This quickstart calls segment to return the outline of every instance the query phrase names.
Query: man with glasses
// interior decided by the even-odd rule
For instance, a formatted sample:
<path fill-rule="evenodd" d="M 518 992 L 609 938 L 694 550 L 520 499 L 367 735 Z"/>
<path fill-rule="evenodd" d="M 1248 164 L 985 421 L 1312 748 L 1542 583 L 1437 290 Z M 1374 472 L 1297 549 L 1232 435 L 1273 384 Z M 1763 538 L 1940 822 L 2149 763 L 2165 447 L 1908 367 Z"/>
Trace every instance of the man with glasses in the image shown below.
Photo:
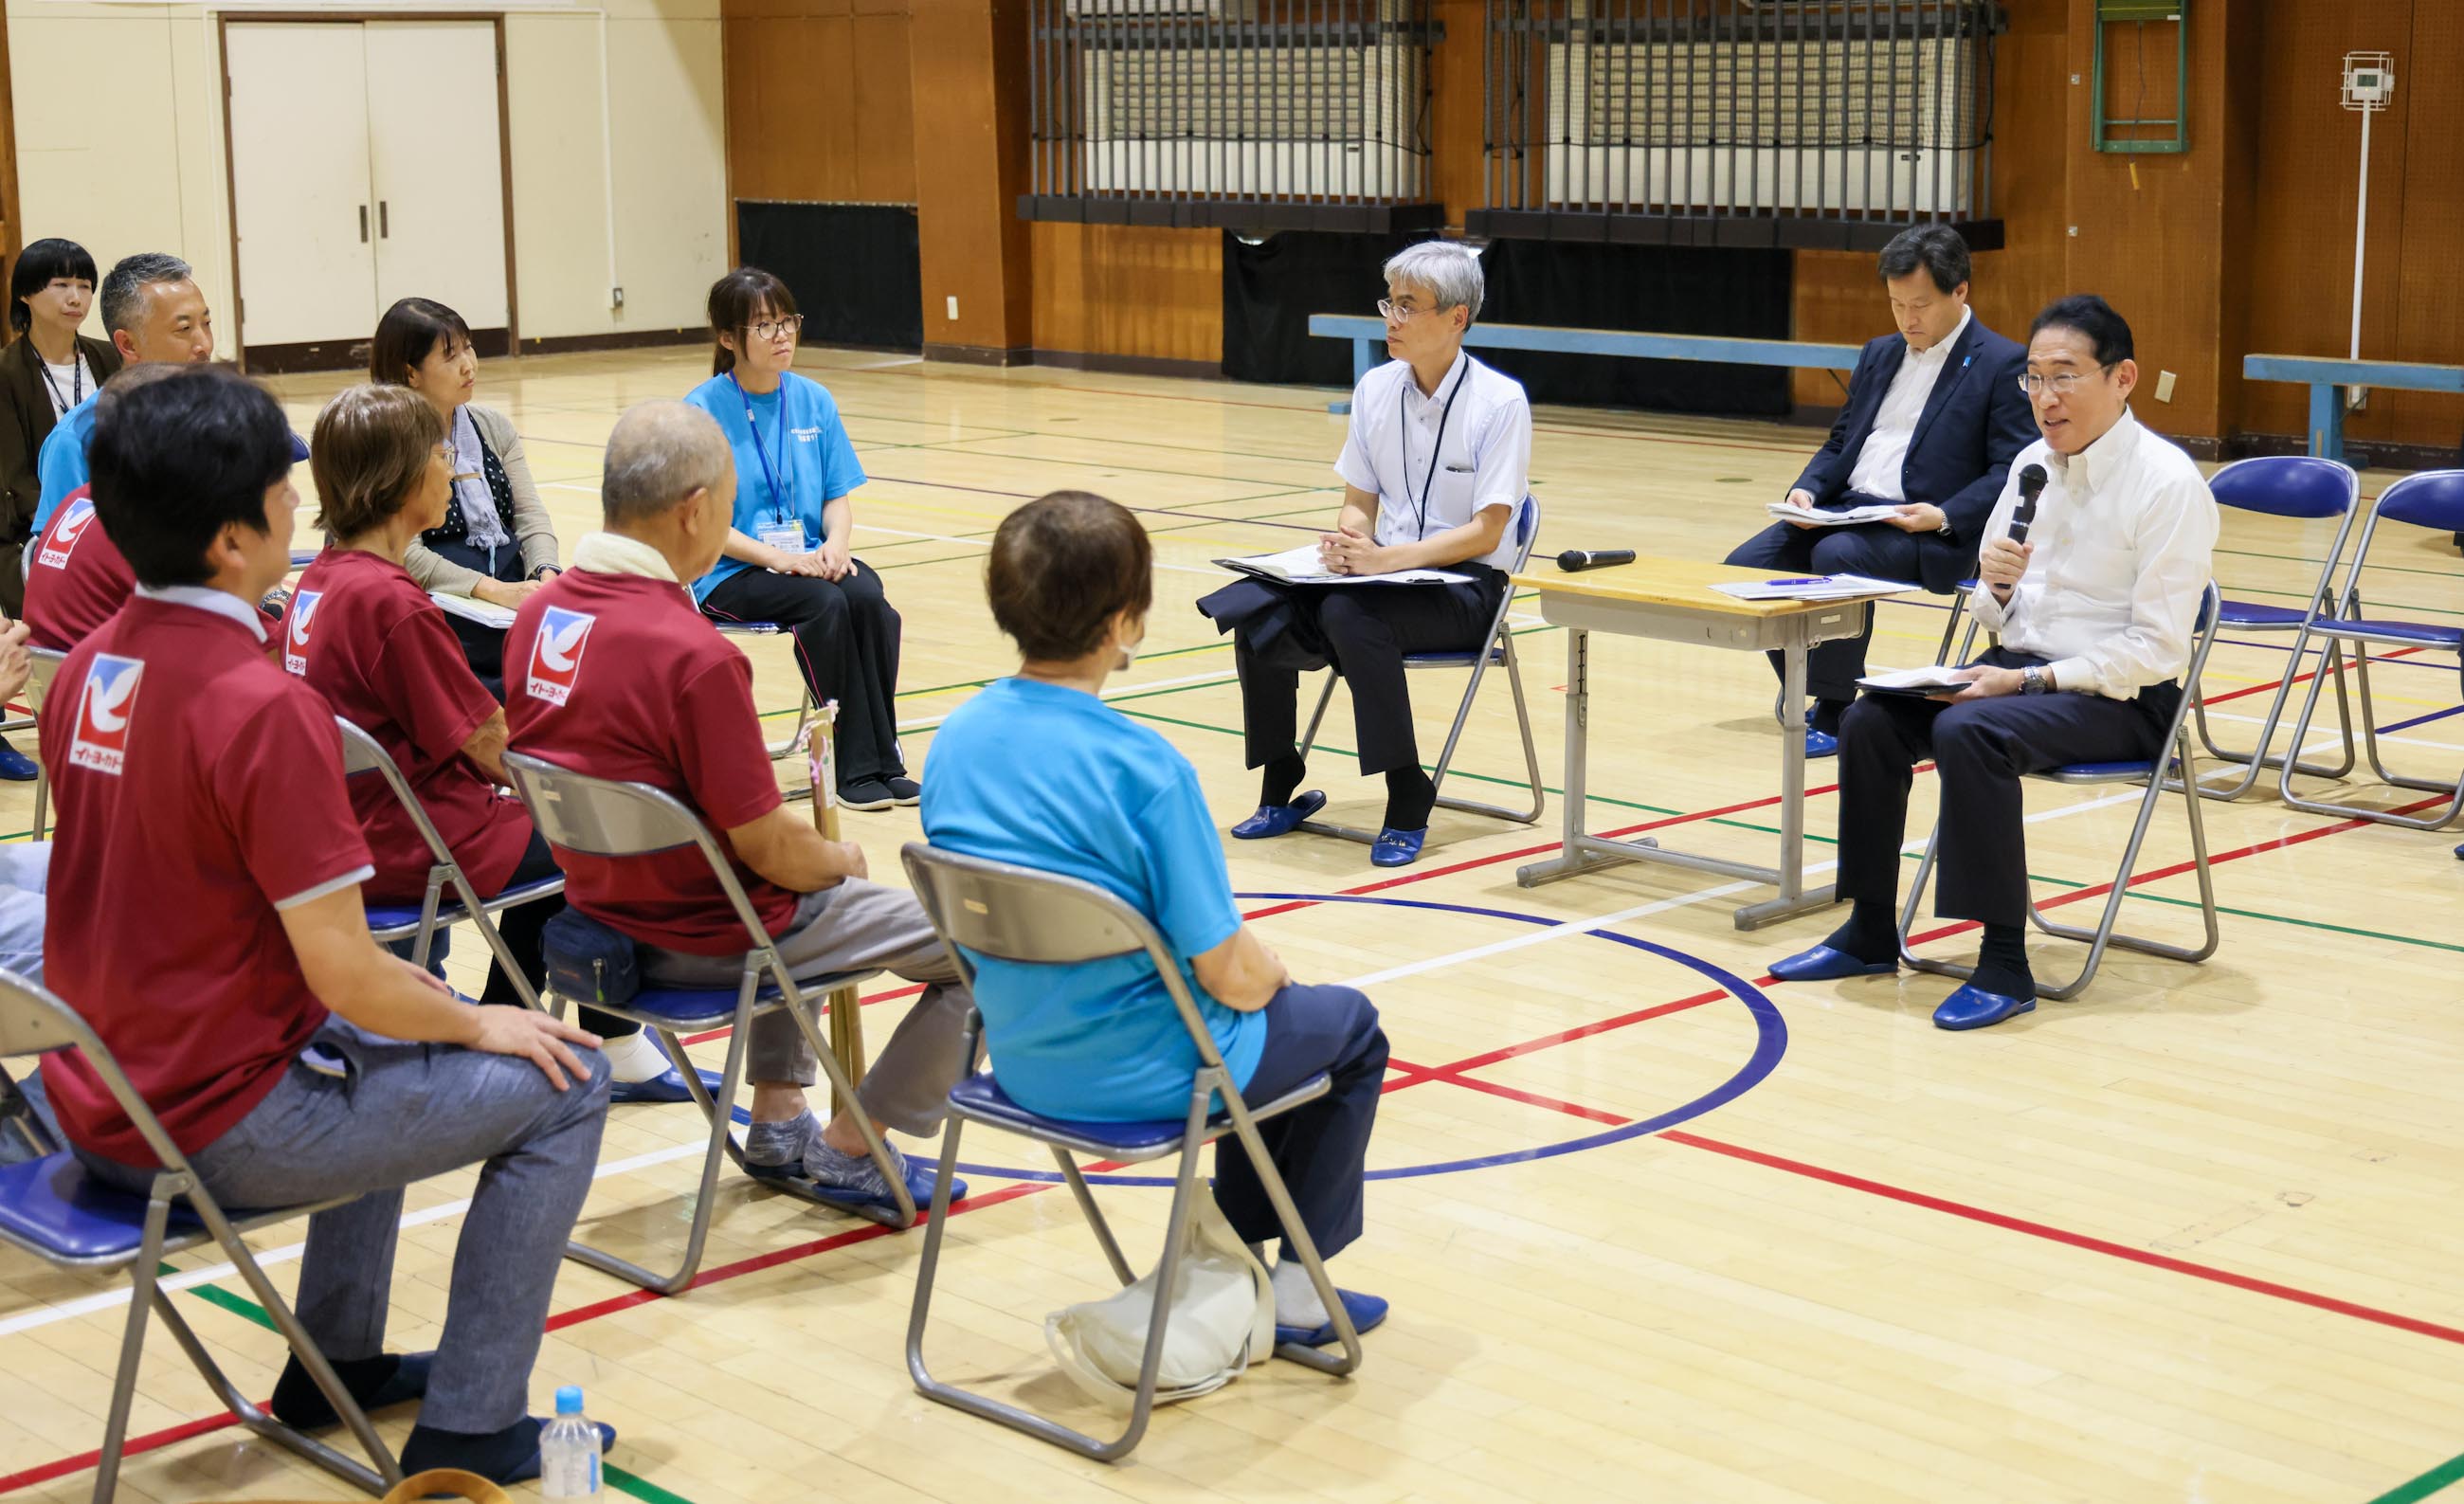
<path fill-rule="evenodd" d="M 1383 868 L 1409 864 L 1421 852 L 1437 790 L 1418 753 L 1404 670 L 1408 653 L 1476 651 L 1493 623 L 1515 550 L 1510 522 L 1527 495 L 1531 419 L 1521 385 L 1463 353 L 1463 341 L 1483 301 L 1483 278 L 1477 254 L 1457 242 L 1430 241 L 1405 248 L 1384 265 L 1390 298 L 1379 301 L 1393 361 L 1363 377 L 1353 391 L 1350 434 L 1335 466 L 1347 488 L 1334 530 L 1321 537 L 1319 557 L 1327 572 L 1353 577 L 1438 568 L 1462 577 L 1457 583 L 1277 586 L 1247 579 L 1201 599 L 1198 608 L 1234 635 L 1243 701 L 1247 766 L 1264 768 L 1260 808 L 1230 830 L 1240 840 L 1286 835 L 1326 805 L 1323 791 L 1299 791 L 1307 771 L 1296 742 L 1298 675 L 1331 663 L 1341 671 L 1353 698 L 1360 769 L 1384 776 L 1388 800 L 1371 861 Z"/>
<path fill-rule="evenodd" d="M 2028 884 L 2019 777 L 2060 764 L 2155 759 L 2178 704 L 2218 528 L 2216 506 L 2197 467 L 2185 453 L 2141 427 L 2127 406 L 2138 378 L 2129 325 L 2099 297 L 2074 296 L 2052 302 L 2035 320 L 2025 371 L 2013 385 L 2030 399 L 2042 438 L 2022 452 L 1983 532 L 1979 590 L 1970 608 L 2000 644 L 1961 673 L 1967 688 L 1934 699 L 1871 695 L 1855 703 L 1841 722 L 1838 895 L 1854 903 L 1851 918 L 1821 944 L 1771 966 L 1780 981 L 1821 981 L 1897 970 L 1896 892 L 1913 765 L 1932 758 L 1942 786 L 1938 917 L 1983 923 L 1977 970 L 1933 1014 L 1941 1028 L 1979 1028 L 2034 1008 L 2035 992 L 2024 946 Z M 2046 476 L 2024 543 L 2010 538 L 2022 482 L 2033 468 Z"/>
<path fill-rule="evenodd" d="M 1885 504 L 1896 511 L 1887 520 L 1857 524 L 1773 523 L 1731 552 L 1727 563 L 1786 574 L 1842 573 L 1922 583 L 1928 590 L 1947 595 L 1974 572 L 1984 520 L 2000 494 L 2013 457 L 2034 438 L 2024 401 L 2012 383 L 2024 362 L 2020 346 L 1984 326 L 1969 309 L 1970 256 L 1957 232 L 1929 224 L 1902 232 L 1882 252 L 1878 264 L 1899 330 L 1867 343 L 1851 377 L 1846 402 L 1828 438 L 1787 496 L 1790 503 L 1825 512 Z M 1835 755 L 1837 728 L 1865 667 L 1871 612 L 1862 633 L 1815 646 L 1808 655 L 1807 686 L 1815 702 L 1807 720 L 1807 756 Z"/>

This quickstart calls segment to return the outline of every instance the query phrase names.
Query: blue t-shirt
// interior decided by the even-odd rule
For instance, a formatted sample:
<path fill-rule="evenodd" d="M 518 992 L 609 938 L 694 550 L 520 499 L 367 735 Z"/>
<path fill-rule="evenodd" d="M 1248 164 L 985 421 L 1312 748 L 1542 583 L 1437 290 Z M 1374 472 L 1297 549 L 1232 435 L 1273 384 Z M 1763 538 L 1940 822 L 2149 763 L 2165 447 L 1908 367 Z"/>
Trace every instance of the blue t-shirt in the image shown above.
<path fill-rule="evenodd" d="M 806 551 L 818 548 L 824 540 L 824 505 L 848 494 L 867 479 L 844 428 L 831 394 L 818 383 L 787 371 L 776 392 L 747 394 L 730 375 L 715 376 L 689 392 L 684 400 L 711 414 L 730 440 L 737 477 L 733 526 L 748 537 L 759 538 L 764 528 L 781 523 L 801 522 Z M 704 600 L 718 583 L 753 565 L 723 556 L 713 569 L 692 585 L 696 601 Z"/>
<path fill-rule="evenodd" d="M 88 447 L 100 390 L 65 410 L 38 451 L 37 467 L 40 495 L 33 524 L 33 537 L 39 537 L 48 526 L 53 514 L 73 491 L 89 483 Z"/>
<path fill-rule="evenodd" d="M 1193 767 L 1165 739 L 1077 690 L 1019 678 L 999 679 L 950 716 L 933 740 L 921 810 L 926 838 L 936 848 L 1086 880 L 1115 894 L 1150 919 L 1175 957 L 1238 1087 L 1247 1086 L 1266 1045 L 1266 1014 L 1234 1010 L 1205 994 L 1187 961 L 1229 940 L 1241 926 L 1218 833 Z M 1141 954 L 1061 968 L 979 958 L 975 1002 L 983 1015 L 994 1072 L 1006 1092 L 1027 1109 L 1049 1116 L 1105 1122 L 1181 1117 L 1187 1111 L 1197 1051 L 1151 960 Z"/>

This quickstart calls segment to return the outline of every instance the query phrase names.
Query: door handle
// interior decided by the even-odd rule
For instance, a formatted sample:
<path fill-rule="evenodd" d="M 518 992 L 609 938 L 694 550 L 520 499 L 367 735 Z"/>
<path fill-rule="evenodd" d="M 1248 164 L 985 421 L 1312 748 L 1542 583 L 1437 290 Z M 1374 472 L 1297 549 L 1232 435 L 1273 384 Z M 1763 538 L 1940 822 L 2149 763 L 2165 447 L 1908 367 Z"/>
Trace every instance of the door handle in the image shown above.
<path fill-rule="evenodd" d="M 369 237 L 368 208 L 363 204 L 359 207 L 359 230 L 361 243 L 367 244 Z"/>
<path fill-rule="evenodd" d="M 379 229 L 380 238 L 389 238 L 389 206 L 387 201 L 380 201 L 378 206 L 379 213 Z"/>

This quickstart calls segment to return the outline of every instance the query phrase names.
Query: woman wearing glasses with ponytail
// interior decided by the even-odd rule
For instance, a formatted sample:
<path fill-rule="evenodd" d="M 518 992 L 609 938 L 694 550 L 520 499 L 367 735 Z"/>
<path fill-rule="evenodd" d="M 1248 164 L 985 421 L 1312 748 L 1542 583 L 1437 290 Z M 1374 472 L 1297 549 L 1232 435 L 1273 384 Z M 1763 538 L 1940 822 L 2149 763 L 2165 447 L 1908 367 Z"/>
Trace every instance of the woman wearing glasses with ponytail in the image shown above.
<path fill-rule="evenodd" d="M 850 554 L 851 492 L 867 479 L 827 389 L 792 370 L 802 321 L 792 296 L 781 279 L 759 269 L 739 268 L 718 280 L 709 295 L 709 319 L 715 341 L 714 375 L 684 399 L 713 416 L 731 443 L 737 472 L 733 527 L 718 564 L 691 586 L 706 614 L 721 622 L 774 622 L 793 634 L 800 670 L 817 701 L 837 701 L 836 760 L 839 802 L 848 808 L 872 810 L 918 803 L 921 791 L 903 763 L 893 719 L 902 621 L 886 599 L 879 574 Z"/>

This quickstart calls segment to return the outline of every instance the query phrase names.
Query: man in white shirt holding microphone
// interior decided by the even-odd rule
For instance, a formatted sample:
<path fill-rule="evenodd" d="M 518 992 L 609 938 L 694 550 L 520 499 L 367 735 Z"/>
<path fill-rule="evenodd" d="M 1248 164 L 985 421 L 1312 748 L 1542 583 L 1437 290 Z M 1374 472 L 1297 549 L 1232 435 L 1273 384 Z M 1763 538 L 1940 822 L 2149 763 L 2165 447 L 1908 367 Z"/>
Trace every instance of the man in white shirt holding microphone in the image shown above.
<path fill-rule="evenodd" d="M 1771 966 L 1779 981 L 1818 981 L 1895 972 L 1897 888 L 1913 765 L 1930 757 L 1941 780 L 1940 918 L 1981 921 L 1984 934 L 1976 973 L 1935 1010 L 1939 1028 L 1983 1028 L 2035 1008 L 2035 991 L 2024 946 L 2028 892 L 2020 776 L 2065 763 L 2154 759 L 2179 699 L 2218 529 L 2216 505 L 2190 457 L 2140 426 L 2127 404 L 2138 378 L 2128 324 L 2099 297 L 2075 295 L 2051 303 L 2035 320 L 2022 384 L 2043 438 L 2020 453 L 1983 534 L 1979 589 L 1969 608 L 2001 644 L 1958 673 L 1969 682 L 1959 694 L 1933 698 L 1867 695 L 1849 710 L 1841 724 L 1838 895 L 1854 904 L 1850 918 L 1820 944 Z M 2024 543 L 2011 538 L 2025 486 L 2043 480 Z"/>

